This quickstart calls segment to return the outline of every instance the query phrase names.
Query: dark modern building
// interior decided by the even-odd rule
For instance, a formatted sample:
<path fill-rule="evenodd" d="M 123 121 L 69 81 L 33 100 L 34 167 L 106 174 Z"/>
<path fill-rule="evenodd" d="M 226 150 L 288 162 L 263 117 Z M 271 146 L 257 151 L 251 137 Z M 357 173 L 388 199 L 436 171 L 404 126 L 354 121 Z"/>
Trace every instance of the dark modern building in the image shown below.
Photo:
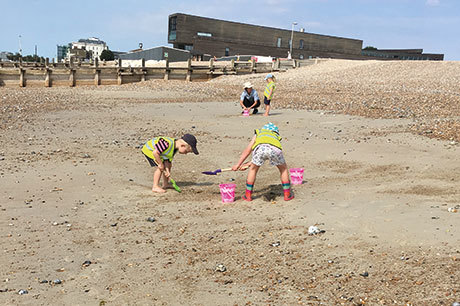
<path fill-rule="evenodd" d="M 444 54 L 439 54 L 423 53 L 423 49 L 365 49 L 361 52 L 365 56 L 382 59 L 393 60 L 437 60 L 442 61 L 444 58 Z"/>
<path fill-rule="evenodd" d="M 134 52 L 130 52 L 123 54 L 119 54 L 118 56 L 120 59 L 133 60 L 143 59 L 148 60 L 164 60 L 168 59 L 171 62 L 183 61 L 187 61 L 191 56 L 190 52 L 186 50 L 179 49 L 162 46 L 144 50 L 142 49 L 135 50 Z"/>
<path fill-rule="evenodd" d="M 168 29 L 168 43 L 173 44 L 174 48 L 190 51 L 193 56 L 198 57 L 208 54 L 218 57 L 241 55 L 256 55 L 286 58 L 291 48 L 291 34 L 293 38 L 292 58 L 303 59 L 313 57 L 353 59 L 443 59 L 443 55 L 437 55 L 418 53 L 410 53 L 410 55 L 404 55 L 407 50 L 373 50 L 374 52 L 363 52 L 363 40 L 310 33 L 302 31 L 294 31 L 221 20 L 177 13 L 169 16 Z"/>

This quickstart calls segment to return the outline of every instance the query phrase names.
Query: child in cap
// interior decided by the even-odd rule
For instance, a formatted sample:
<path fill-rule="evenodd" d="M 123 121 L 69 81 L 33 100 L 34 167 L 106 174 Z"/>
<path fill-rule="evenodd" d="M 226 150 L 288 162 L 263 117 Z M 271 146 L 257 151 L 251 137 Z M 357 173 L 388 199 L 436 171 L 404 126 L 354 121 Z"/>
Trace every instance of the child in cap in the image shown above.
<path fill-rule="evenodd" d="M 246 189 L 245 195 L 243 195 L 243 199 L 247 201 L 252 201 L 252 195 L 254 184 L 258 170 L 266 160 L 270 160 L 270 164 L 278 167 L 280 173 L 284 194 L 284 200 L 288 201 L 294 198 L 294 196 L 291 191 L 289 172 L 283 155 L 281 143 L 281 138 L 279 135 L 279 128 L 271 122 L 266 124 L 259 130 L 255 130 L 255 135 L 242 153 L 238 162 L 232 168 L 233 171 L 240 170 L 249 165 L 250 166 L 247 178 Z M 243 165 L 244 162 L 252 151 L 252 161 Z"/>
<path fill-rule="evenodd" d="M 266 75 L 265 80 L 267 83 L 264 93 L 264 97 L 265 111 L 264 116 L 269 116 L 270 106 L 271 101 L 273 97 L 276 86 L 275 85 L 275 79 L 274 75 L 270 73 Z"/>
<path fill-rule="evenodd" d="M 186 134 L 179 139 L 167 137 L 156 137 L 146 142 L 142 149 L 142 152 L 147 159 L 151 167 L 158 167 L 154 172 L 152 192 L 162 193 L 166 192 L 165 188 L 170 188 L 172 187 L 168 179 L 169 178 L 172 165 L 172 160 L 177 151 L 181 154 L 187 154 L 192 152 L 198 155 L 199 153 L 196 146 L 197 142 L 196 138 L 190 134 Z M 160 178 L 163 177 L 163 184 L 160 188 Z"/>

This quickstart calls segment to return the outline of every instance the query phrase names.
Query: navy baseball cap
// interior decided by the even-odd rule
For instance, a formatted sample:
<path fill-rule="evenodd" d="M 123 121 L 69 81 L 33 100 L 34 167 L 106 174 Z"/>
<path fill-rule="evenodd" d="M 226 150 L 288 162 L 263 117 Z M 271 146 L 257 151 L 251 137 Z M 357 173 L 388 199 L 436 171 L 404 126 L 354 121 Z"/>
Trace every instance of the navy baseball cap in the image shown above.
<path fill-rule="evenodd" d="M 197 141 L 196 137 L 190 134 L 186 134 L 182 136 L 182 138 L 186 143 L 190 145 L 194 154 L 198 155 L 199 153 L 196 146 L 197 146 Z"/>

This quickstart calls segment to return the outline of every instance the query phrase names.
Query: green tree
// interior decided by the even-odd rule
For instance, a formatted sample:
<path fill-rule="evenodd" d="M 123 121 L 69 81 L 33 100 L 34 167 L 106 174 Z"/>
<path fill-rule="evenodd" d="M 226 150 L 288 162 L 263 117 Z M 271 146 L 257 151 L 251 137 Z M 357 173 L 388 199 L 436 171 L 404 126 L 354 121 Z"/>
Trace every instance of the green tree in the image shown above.
<path fill-rule="evenodd" d="M 18 53 L 15 53 L 17 54 L 7 56 L 8 59 L 14 61 L 19 61 L 20 57 L 24 62 L 38 62 L 45 61 L 45 58 L 43 57 L 38 56 L 34 55 L 28 55 L 22 56 Z"/>
<path fill-rule="evenodd" d="M 114 55 L 112 51 L 108 49 L 101 51 L 100 59 L 103 60 L 109 61 L 114 60 Z"/>
<path fill-rule="evenodd" d="M 378 49 L 372 46 L 367 46 L 362 50 L 376 50 Z"/>

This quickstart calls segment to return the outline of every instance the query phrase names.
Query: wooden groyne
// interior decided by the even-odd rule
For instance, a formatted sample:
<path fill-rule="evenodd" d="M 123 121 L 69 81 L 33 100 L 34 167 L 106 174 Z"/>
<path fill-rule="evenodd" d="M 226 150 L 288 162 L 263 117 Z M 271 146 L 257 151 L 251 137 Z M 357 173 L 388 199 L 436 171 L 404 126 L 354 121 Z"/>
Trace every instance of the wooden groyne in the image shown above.
<path fill-rule="evenodd" d="M 11 62 L 0 62 L 0 86 L 17 86 L 21 87 L 32 86 L 40 86 L 49 87 L 53 86 L 106 85 L 117 85 L 145 81 L 154 79 L 195 81 L 206 80 L 222 75 L 235 75 L 281 71 L 317 63 L 318 59 L 302 60 L 278 60 L 266 63 L 252 61 L 216 61 L 212 59 L 208 62 L 189 60 L 185 62 L 176 62 L 172 63 L 165 61 L 154 66 L 146 66 L 144 59 L 135 67 L 123 65 L 122 60 L 107 62 L 95 61 L 91 63 L 74 62 L 58 63 L 51 62 L 47 59 L 41 63 Z"/>

